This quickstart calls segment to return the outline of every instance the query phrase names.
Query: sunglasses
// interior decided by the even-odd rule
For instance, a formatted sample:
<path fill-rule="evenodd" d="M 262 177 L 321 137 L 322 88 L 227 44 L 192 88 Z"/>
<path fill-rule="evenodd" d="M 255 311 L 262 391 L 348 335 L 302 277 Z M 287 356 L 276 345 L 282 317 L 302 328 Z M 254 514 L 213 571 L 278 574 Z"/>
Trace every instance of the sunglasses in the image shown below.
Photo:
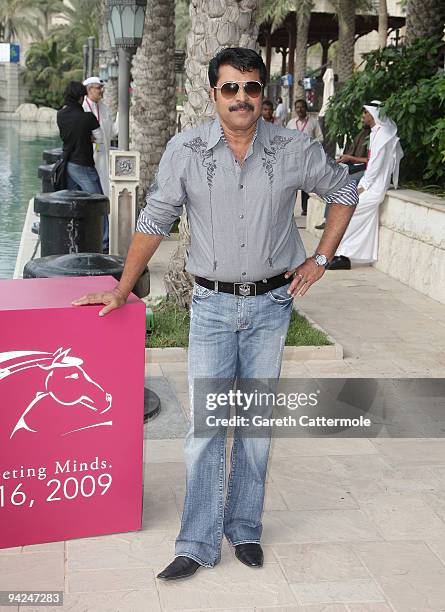
<path fill-rule="evenodd" d="M 257 98 L 261 95 L 263 87 L 262 83 L 257 81 L 252 81 L 241 81 L 237 82 L 233 81 L 229 81 L 224 83 L 220 86 L 213 88 L 216 90 L 220 90 L 223 98 L 227 99 L 231 99 L 235 97 L 238 93 L 240 88 L 240 84 L 242 84 L 246 95 L 252 98 Z"/>

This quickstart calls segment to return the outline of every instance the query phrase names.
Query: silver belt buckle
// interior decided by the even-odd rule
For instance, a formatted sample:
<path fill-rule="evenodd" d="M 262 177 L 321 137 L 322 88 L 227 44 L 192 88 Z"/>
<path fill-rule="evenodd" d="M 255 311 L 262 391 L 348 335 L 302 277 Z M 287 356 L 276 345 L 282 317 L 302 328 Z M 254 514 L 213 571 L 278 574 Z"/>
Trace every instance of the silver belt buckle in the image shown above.
<path fill-rule="evenodd" d="M 253 282 L 249 282 L 247 283 L 234 283 L 234 295 L 237 295 L 236 291 L 236 287 L 239 286 L 238 290 L 240 295 L 244 297 L 251 296 L 251 295 L 256 296 L 256 284 Z M 253 286 L 253 294 L 251 290 L 251 289 Z"/>

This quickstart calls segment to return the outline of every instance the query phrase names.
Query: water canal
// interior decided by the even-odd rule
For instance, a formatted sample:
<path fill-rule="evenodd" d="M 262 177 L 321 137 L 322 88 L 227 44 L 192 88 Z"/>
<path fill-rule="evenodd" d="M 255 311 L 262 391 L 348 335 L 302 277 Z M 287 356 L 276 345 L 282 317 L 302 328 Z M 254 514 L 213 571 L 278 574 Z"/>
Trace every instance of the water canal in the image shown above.
<path fill-rule="evenodd" d="M 41 191 L 41 180 L 37 177 L 38 166 L 42 164 L 42 150 L 61 146 L 57 128 L 53 128 L 45 124 L 0 120 L 0 278 L 12 278 L 29 200 L 37 193 Z"/>

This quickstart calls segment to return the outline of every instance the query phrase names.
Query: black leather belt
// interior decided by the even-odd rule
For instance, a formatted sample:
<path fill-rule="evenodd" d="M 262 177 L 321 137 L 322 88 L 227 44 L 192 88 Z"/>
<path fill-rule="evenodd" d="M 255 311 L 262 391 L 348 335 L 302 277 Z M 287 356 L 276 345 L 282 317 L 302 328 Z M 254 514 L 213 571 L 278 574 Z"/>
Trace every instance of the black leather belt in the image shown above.
<path fill-rule="evenodd" d="M 233 283 L 227 282 L 213 281 L 200 277 L 195 277 L 196 283 L 205 288 L 211 289 L 216 292 L 222 292 L 245 297 L 250 296 L 254 296 L 263 294 L 267 292 L 285 285 L 291 282 L 291 279 L 285 278 L 285 273 L 264 280 L 255 282 L 239 282 Z"/>

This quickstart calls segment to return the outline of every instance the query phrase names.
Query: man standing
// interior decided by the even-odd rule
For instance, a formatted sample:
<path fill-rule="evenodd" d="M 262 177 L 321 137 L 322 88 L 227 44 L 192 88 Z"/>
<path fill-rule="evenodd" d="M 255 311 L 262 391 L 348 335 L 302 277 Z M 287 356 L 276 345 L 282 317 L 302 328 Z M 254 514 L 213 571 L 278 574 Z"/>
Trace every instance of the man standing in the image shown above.
<path fill-rule="evenodd" d="M 111 144 L 111 140 L 117 133 L 116 123 L 113 122 L 111 114 L 107 106 L 102 100 L 104 88 L 103 82 L 97 77 L 92 76 L 86 79 L 82 84 L 86 87 L 87 93 L 83 102 L 83 107 L 86 112 L 91 112 L 96 118 L 100 126 L 100 135 L 96 137 L 92 145 L 94 157 L 95 166 L 97 170 L 104 195 L 109 196 L 109 157 Z M 109 248 L 109 226 L 108 215 L 104 215 L 104 226 L 103 249 L 106 254 Z"/>
<path fill-rule="evenodd" d="M 176 135 L 169 143 L 159 165 L 157 177 L 147 195 L 145 209 L 141 212 L 121 280 L 112 292 L 88 295 L 76 301 L 76 305 L 101 303 L 107 305 L 99 312 L 102 316 L 124 304 L 139 275 L 186 205 L 191 241 L 186 269 L 195 276 L 191 307 L 188 366 L 192 422 L 185 441 L 186 492 L 180 532 L 177 536 L 174 561 L 157 577 L 168 580 L 190 577 L 200 566 L 213 567 L 220 561 L 222 539 L 225 534 L 239 561 L 251 567 L 263 565 L 263 552 L 260 544 L 266 472 L 270 445 L 270 432 L 262 437 L 244 437 L 240 428 L 236 427 L 233 442 L 231 467 L 225 496 L 226 426 L 215 427 L 204 436 L 195 435 L 195 426 L 205 417 L 207 406 L 199 401 L 201 387 L 213 392 L 236 379 L 278 379 L 294 296 L 305 294 L 312 284 L 321 278 L 348 224 L 358 198 L 355 183 L 350 181 L 346 168 L 328 160 L 320 144 L 297 131 L 292 132 L 261 120 L 262 94 L 266 79 L 266 67 L 256 51 L 244 48 L 228 48 L 219 52 L 209 63 L 210 94 L 218 116 L 214 121 Z M 332 204 L 331 214 L 316 253 L 307 258 L 293 218 L 295 191 L 300 188 L 319 194 Z M 228 406 L 219 409 L 218 417 L 228 416 Z"/>
<path fill-rule="evenodd" d="M 358 184 L 359 201 L 356 212 L 336 252 L 336 256 L 329 265 L 329 269 L 351 269 L 351 260 L 361 263 L 371 263 L 377 260 L 378 246 L 379 206 L 383 201 L 392 179 L 395 188 L 397 188 L 400 161 L 403 156 L 403 152 L 397 134 L 397 128 L 394 122 L 387 117 L 381 117 L 379 108 L 381 103 L 376 100 L 363 107 L 363 124 L 370 127 L 371 132 L 368 153 L 368 161 L 366 169 Z"/>
<path fill-rule="evenodd" d="M 287 129 L 295 129 L 317 140 L 321 143 L 323 142 L 323 134 L 317 118 L 308 115 L 308 107 L 305 99 L 297 99 L 294 105 L 296 117 L 291 119 L 287 124 Z M 302 216 L 307 216 L 307 204 L 309 196 L 307 192 L 301 191 Z"/>
<path fill-rule="evenodd" d="M 273 105 L 272 101 L 268 100 L 263 100 L 262 107 L 262 119 L 266 122 L 270 123 L 274 123 L 273 110 Z"/>
<path fill-rule="evenodd" d="M 87 93 L 82 83 L 72 80 L 67 86 L 64 92 L 64 105 L 57 113 L 57 123 L 63 144 L 63 151 L 66 162 L 66 189 L 86 191 L 90 193 L 102 193 L 99 177 L 95 167 L 91 145 L 92 140 L 100 137 L 100 129 L 98 121 L 92 113 L 85 113 L 82 107 L 83 97 Z"/>
<path fill-rule="evenodd" d="M 274 123 L 275 123 L 280 126 L 284 126 L 284 125 L 286 118 L 286 110 L 282 97 L 278 97 L 277 100 L 277 106 L 274 113 Z"/>
<path fill-rule="evenodd" d="M 82 83 L 86 87 L 87 93 L 83 102 L 84 111 L 93 113 L 97 119 L 101 129 L 101 138 L 96 138 L 93 144 L 94 159 L 96 168 L 99 175 L 104 195 L 109 196 L 109 157 L 112 138 L 117 135 L 117 127 L 106 104 L 102 100 L 104 89 L 104 84 L 99 78 L 94 76 L 87 79 Z"/>

